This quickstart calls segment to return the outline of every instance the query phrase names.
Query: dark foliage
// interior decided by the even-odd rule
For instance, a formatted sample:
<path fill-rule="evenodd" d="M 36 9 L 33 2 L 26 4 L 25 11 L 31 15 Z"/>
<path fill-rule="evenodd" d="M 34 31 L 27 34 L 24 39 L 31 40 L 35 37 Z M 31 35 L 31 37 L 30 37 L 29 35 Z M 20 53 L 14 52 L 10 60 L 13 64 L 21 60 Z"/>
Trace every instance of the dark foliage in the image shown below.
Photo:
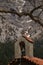
<path fill-rule="evenodd" d="M 14 55 L 14 43 L 13 43 L 9 41 L 9 42 L 4 43 L 0 43 L 0 65 L 7 65 L 9 61 L 10 62 L 11 61 Z"/>
<path fill-rule="evenodd" d="M 43 39 L 39 40 L 37 40 L 34 45 L 34 56 L 40 58 L 42 58 L 43 60 Z"/>

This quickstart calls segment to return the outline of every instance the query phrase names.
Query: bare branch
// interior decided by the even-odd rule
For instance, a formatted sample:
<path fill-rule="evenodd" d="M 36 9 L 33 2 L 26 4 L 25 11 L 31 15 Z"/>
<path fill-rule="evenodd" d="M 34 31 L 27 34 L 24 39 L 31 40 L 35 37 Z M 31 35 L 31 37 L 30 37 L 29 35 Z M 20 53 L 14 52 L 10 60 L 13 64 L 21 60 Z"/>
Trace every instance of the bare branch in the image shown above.
<path fill-rule="evenodd" d="M 33 12 L 34 11 L 39 8 L 42 6 L 40 6 L 32 10 L 32 12 L 28 13 L 24 12 L 19 13 L 14 10 L 14 11 L 9 10 L 9 11 L 4 10 L 0 10 L 1 13 L 9 13 L 16 14 L 20 17 L 24 15 L 27 16 L 27 15 L 30 16 L 31 19 L 38 23 L 43 27 L 43 25 L 40 21 L 39 19 L 35 19 L 35 18 L 32 14 Z"/>
<path fill-rule="evenodd" d="M 37 7 L 36 6 L 33 10 L 32 9 L 30 13 L 32 14 L 35 10 L 39 9 L 43 6 L 41 5 Z"/>
<path fill-rule="evenodd" d="M 43 28 L 43 25 L 40 20 L 36 18 L 31 14 L 29 15 L 31 19 L 35 21 L 37 23 L 39 23 Z"/>

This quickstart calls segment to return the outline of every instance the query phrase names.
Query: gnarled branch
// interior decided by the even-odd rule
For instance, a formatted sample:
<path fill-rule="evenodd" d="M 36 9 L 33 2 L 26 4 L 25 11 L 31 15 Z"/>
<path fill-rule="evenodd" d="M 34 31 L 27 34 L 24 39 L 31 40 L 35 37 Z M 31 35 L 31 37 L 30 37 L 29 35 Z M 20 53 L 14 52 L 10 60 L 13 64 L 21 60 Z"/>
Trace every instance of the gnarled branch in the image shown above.
<path fill-rule="evenodd" d="M 43 6 L 41 5 L 37 7 L 36 7 L 33 9 L 32 9 L 30 13 L 32 14 L 35 10 L 39 9 Z"/>
<path fill-rule="evenodd" d="M 3 10 L 0 9 L 0 12 L 3 13 L 10 13 L 18 15 L 20 17 L 24 15 L 27 16 L 27 15 L 30 16 L 31 19 L 38 23 L 43 27 L 43 25 L 40 21 L 39 19 L 35 19 L 33 15 L 32 14 L 35 10 L 40 8 L 41 7 L 43 6 L 39 6 L 37 7 L 30 12 L 31 13 L 23 12 L 19 13 L 14 10 L 9 10 L 8 11 L 6 10 L 1 9 Z"/>

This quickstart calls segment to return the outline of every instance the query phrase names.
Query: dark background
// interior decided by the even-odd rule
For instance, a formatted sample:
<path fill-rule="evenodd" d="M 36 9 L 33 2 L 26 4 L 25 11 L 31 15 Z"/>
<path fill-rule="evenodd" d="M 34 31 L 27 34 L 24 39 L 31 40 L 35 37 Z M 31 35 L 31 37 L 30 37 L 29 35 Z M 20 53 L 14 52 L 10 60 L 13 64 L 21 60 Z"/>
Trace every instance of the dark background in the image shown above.
<path fill-rule="evenodd" d="M 34 56 L 39 58 L 43 58 L 43 39 L 39 40 L 37 40 L 34 45 Z"/>

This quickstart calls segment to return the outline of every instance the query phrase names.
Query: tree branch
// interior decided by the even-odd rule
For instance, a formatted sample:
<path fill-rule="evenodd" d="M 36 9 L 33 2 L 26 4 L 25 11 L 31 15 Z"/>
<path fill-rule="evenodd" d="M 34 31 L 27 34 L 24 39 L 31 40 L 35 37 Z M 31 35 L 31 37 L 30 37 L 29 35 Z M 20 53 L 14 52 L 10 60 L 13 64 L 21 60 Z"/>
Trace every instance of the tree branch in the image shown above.
<path fill-rule="evenodd" d="M 14 10 L 9 10 L 9 11 L 1 9 L 0 12 L 3 13 L 10 13 L 18 15 L 20 17 L 24 15 L 27 16 L 27 15 L 30 16 L 31 19 L 38 23 L 43 27 L 43 25 L 40 21 L 40 20 L 34 18 L 34 16 L 32 14 L 35 10 L 41 7 L 40 5 L 39 7 L 38 7 L 34 9 L 29 13 L 24 12 L 20 13 L 16 12 L 15 10 L 13 11 Z"/>
<path fill-rule="evenodd" d="M 42 5 L 41 5 L 37 7 L 36 6 L 33 10 L 32 9 L 30 13 L 32 14 L 34 11 L 42 7 Z"/>
<path fill-rule="evenodd" d="M 31 19 L 35 21 L 37 23 L 39 23 L 43 28 L 43 25 L 40 20 L 36 18 L 31 14 L 29 15 Z"/>

